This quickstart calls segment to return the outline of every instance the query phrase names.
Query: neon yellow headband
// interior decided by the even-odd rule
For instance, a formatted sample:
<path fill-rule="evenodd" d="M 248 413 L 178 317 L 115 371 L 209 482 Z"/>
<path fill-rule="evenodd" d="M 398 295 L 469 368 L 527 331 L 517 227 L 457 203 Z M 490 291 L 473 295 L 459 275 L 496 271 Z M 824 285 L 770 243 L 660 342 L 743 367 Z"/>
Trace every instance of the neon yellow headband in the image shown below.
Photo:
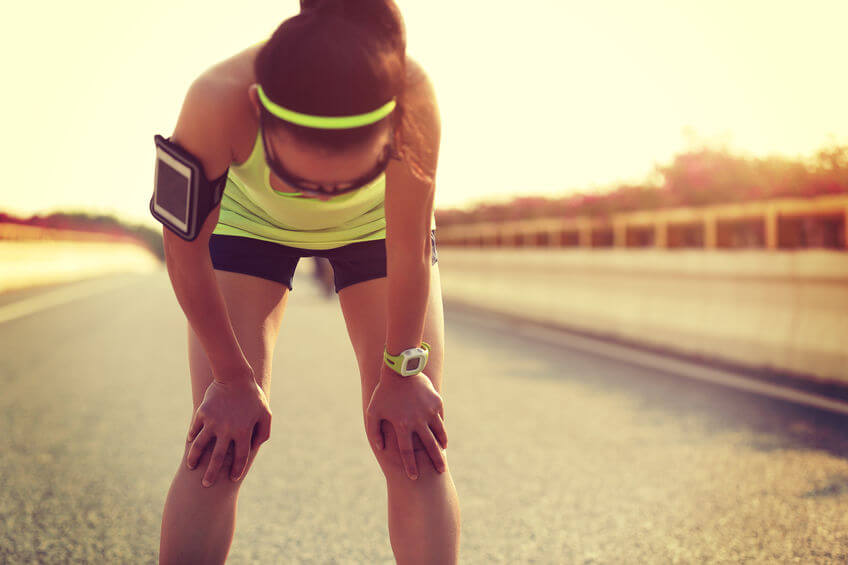
<path fill-rule="evenodd" d="M 284 120 L 303 126 L 324 129 L 340 129 L 353 128 L 375 123 L 390 113 L 397 106 L 394 98 L 376 110 L 363 114 L 348 116 L 319 116 L 300 113 L 285 108 L 276 104 L 265 95 L 262 85 L 258 85 L 258 93 L 263 106 L 274 115 Z"/>

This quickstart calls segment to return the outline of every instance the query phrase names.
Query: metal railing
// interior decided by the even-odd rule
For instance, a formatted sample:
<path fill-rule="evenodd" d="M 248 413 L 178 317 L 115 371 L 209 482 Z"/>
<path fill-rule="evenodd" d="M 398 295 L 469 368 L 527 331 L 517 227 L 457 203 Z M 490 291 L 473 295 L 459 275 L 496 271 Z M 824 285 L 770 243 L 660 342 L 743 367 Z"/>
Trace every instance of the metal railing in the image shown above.
<path fill-rule="evenodd" d="M 724 249 L 743 248 L 757 248 L 773 250 L 819 247 L 848 250 L 848 193 L 807 198 L 787 198 L 712 206 L 659 209 L 614 214 L 601 218 L 584 216 L 569 218 L 547 218 L 500 222 L 484 222 L 438 226 L 439 245 L 467 247 L 529 247 L 636 248 L 640 247 Z"/>

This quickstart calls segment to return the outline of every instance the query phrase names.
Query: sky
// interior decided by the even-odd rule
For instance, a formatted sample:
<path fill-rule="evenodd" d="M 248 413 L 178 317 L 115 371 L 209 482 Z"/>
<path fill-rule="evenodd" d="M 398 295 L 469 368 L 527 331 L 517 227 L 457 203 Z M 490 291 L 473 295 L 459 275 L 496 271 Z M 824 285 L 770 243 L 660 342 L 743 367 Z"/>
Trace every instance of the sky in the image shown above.
<path fill-rule="evenodd" d="M 526 0 L 518 2 L 483 0 L 397 0 L 406 22 L 409 55 L 421 63 L 434 84 L 443 124 L 436 187 L 436 208 L 469 207 L 485 201 L 504 201 L 516 195 L 559 195 L 606 190 L 620 183 L 658 181 L 654 167 L 701 143 L 751 156 L 780 155 L 803 158 L 830 143 L 848 144 L 848 76 L 845 72 L 844 22 L 848 21 L 848 3 L 844 0 L 794 2 L 653 0 L 576 2 L 568 0 Z M 151 0 L 141 3 L 52 1 L 47 3 L 17 3 L 14 16 L 0 22 L 0 46 L 4 55 L 3 153 L 11 157 L 0 190 L 0 211 L 24 215 L 69 209 L 114 214 L 129 222 L 157 225 L 147 210 L 154 176 L 154 134 L 171 135 L 188 86 L 202 71 L 270 35 L 282 21 L 298 12 L 298 0 L 217 1 Z"/>

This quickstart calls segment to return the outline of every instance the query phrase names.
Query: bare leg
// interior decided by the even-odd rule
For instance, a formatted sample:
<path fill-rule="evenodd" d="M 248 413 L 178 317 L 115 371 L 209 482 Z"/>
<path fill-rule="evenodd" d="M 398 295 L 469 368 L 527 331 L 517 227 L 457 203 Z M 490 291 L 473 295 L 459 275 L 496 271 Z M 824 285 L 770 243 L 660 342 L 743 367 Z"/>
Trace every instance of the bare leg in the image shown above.
<path fill-rule="evenodd" d="M 159 564 L 224 563 L 233 540 L 239 488 L 248 476 L 257 452 L 251 452 L 245 476 L 237 484 L 227 477 L 233 456 L 231 445 L 216 482 L 209 488 L 202 487 L 201 478 L 205 472 L 211 455 L 211 447 L 206 450 L 194 470 L 189 470 L 184 462 L 188 449 L 188 443 L 167 495 L 163 513 L 160 542 Z M 215 270 L 238 341 L 256 374 L 257 382 L 270 400 L 271 362 L 274 346 L 288 295 L 288 288 L 276 282 L 238 273 Z M 188 326 L 189 361 L 192 385 L 193 405 L 192 416 L 200 404 L 213 376 L 206 354 L 193 330 Z M 184 429 L 188 433 L 189 422 Z"/>
<path fill-rule="evenodd" d="M 234 535 L 239 483 L 233 483 L 227 476 L 221 477 L 209 488 L 202 487 L 200 480 L 212 453 L 207 449 L 194 471 L 186 468 L 184 454 L 170 487 L 164 508 L 160 541 L 160 564 L 174 564 L 201 563 L 206 564 L 225 563 Z M 223 467 L 228 468 L 232 461 L 232 455 L 229 451 Z"/>
<path fill-rule="evenodd" d="M 374 453 L 387 480 L 389 534 L 397 563 L 401 565 L 421 564 L 450 565 L 458 562 L 461 518 L 458 496 L 451 476 L 449 461 L 445 473 L 438 473 L 416 434 L 413 441 L 419 473 L 418 479 L 413 481 L 407 477 L 400 458 L 395 431 L 389 423 L 383 422 L 383 428 L 386 450 Z M 385 339 L 386 319 L 386 278 L 381 278 L 355 284 L 341 290 L 339 295 L 349 335 L 358 359 L 362 388 L 363 425 L 365 411 L 378 381 Z M 443 311 L 438 264 L 432 267 L 428 308 L 424 328 L 424 338 L 431 346 L 428 364 L 424 371 L 445 401 L 445 419 L 449 414 L 448 401 L 444 398 L 442 372 L 444 344 Z M 451 429 L 447 426 L 449 439 Z"/>
<path fill-rule="evenodd" d="M 442 475 L 437 472 L 418 438 L 414 439 L 416 460 L 419 471 L 419 478 L 411 481 L 405 472 L 398 453 L 396 437 L 391 425 L 384 423 L 383 429 L 387 447 L 393 445 L 391 453 L 377 456 L 387 481 L 388 503 L 388 524 L 391 543 L 396 561 L 400 565 L 449 565 L 458 563 L 461 517 L 458 497 L 448 464 L 446 471 Z"/>

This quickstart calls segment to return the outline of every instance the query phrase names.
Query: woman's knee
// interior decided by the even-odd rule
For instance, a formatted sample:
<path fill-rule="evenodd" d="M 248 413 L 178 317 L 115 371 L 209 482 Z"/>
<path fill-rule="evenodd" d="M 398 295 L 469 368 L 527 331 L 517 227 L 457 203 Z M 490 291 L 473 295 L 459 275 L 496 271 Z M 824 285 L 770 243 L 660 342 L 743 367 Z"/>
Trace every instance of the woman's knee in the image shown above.
<path fill-rule="evenodd" d="M 225 454 L 223 461 L 216 474 L 213 484 L 209 487 L 203 487 L 201 483 L 206 474 L 212 455 L 214 443 L 207 446 L 193 469 L 188 468 L 187 458 L 192 442 L 186 442 L 181 464 L 186 473 L 197 483 L 198 487 L 204 490 L 237 490 L 246 478 L 259 451 L 253 450 L 249 454 L 245 470 L 238 481 L 234 481 L 230 478 L 231 470 L 234 459 L 234 451 L 232 443 Z"/>
<path fill-rule="evenodd" d="M 368 442 L 387 480 L 400 479 L 413 483 L 407 474 L 406 468 L 401 456 L 397 439 L 393 426 L 388 421 L 383 421 L 381 427 L 384 440 L 384 449 L 378 450 Z M 428 451 L 415 432 L 413 436 L 413 447 L 418 477 L 417 482 L 427 477 L 442 474 L 437 471 Z M 445 451 L 440 449 L 442 457 L 446 458 Z"/>

